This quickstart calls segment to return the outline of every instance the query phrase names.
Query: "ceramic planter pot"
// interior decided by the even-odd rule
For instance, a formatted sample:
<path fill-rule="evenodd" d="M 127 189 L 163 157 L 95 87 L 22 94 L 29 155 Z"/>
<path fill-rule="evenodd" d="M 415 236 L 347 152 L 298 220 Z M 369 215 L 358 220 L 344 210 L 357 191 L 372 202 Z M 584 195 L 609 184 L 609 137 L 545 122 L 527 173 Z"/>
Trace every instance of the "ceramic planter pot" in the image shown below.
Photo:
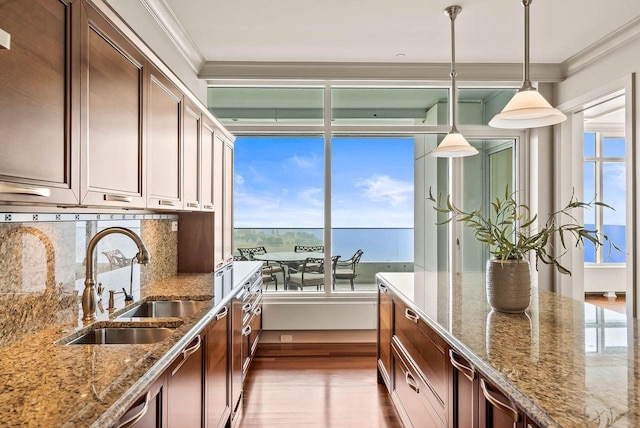
<path fill-rule="evenodd" d="M 529 262 L 526 260 L 503 260 L 499 259 L 492 259 L 487 262 L 486 277 L 486 288 L 487 298 L 492 308 L 497 311 L 509 313 L 522 313 L 529 306 L 531 298 L 531 283 Z"/>

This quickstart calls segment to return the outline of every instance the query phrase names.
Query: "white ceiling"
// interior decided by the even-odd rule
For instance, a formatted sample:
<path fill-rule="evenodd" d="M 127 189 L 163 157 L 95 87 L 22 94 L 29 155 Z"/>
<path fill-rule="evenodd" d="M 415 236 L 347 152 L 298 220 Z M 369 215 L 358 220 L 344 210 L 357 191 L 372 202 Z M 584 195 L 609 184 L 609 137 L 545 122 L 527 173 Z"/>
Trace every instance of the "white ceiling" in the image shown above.
<path fill-rule="evenodd" d="M 510 63 L 522 62 L 524 16 L 520 0 L 395 0 L 226 0 L 164 0 L 206 61 L 333 62 L 445 63 L 450 61 L 449 18 L 443 14 L 444 8 L 452 4 L 462 5 L 462 11 L 456 20 L 456 58 L 457 62 Z M 640 0 L 534 0 L 531 6 L 531 63 L 561 63 L 621 27 L 640 18 Z"/>

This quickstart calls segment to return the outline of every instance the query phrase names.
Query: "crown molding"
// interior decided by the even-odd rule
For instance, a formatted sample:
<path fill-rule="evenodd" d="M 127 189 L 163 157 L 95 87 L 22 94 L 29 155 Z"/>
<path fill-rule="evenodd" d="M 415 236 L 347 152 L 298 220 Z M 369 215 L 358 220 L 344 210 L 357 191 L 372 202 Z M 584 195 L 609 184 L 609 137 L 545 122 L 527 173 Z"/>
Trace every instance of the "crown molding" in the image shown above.
<path fill-rule="evenodd" d="M 605 56 L 621 48 L 625 45 L 639 38 L 640 38 L 640 16 L 635 18 L 623 26 L 579 52 L 567 59 L 561 64 L 563 75 L 568 77 L 595 62 L 601 59 Z"/>
<path fill-rule="evenodd" d="M 310 79 L 325 80 L 381 80 L 450 81 L 450 63 L 434 63 L 430 64 L 418 63 L 363 63 L 287 62 L 220 62 L 206 61 L 200 71 L 198 78 L 216 80 L 234 79 L 247 80 L 259 79 L 264 80 L 306 80 Z M 456 68 L 459 81 L 522 82 L 522 64 L 506 63 L 457 63 Z M 564 78 L 560 64 L 531 64 L 530 68 L 532 80 L 539 82 L 561 82 Z"/>
<path fill-rule="evenodd" d="M 165 0 L 139 0 L 160 27 L 197 75 L 205 61 L 204 57 L 188 34 L 186 30 Z"/>

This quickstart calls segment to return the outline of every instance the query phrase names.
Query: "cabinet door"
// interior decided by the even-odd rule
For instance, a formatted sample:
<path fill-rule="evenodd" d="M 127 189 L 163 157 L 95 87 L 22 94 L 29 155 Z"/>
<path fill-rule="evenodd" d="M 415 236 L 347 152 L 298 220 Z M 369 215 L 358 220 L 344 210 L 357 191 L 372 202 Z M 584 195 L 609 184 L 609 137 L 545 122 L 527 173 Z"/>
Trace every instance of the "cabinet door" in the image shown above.
<path fill-rule="evenodd" d="M 144 208 L 146 202 L 143 197 L 143 127 L 142 123 L 145 88 L 144 69 L 147 59 L 88 2 L 83 2 L 82 41 L 81 133 L 82 137 L 81 203 L 87 205 L 100 205 Z"/>
<path fill-rule="evenodd" d="M 79 21 L 80 5 L 66 0 L 36 0 L 32 1 L 4 1 L 0 7 L 0 27 L 11 35 L 11 49 L 0 51 L 0 141 L 0 201 L 54 204 L 77 204 L 79 188 L 78 171 L 79 138 L 74 125 L 77 121 L 79 93 L 77 75 L 80 63 L 78 59 L 79 43 L 71 37 L 72 29 Z"/>
<path fill-rule="evenodd" d="M 224 152 L 225 142 L 217 133 L 214 137 L 214 194 L 215 198 L 214 203 L 215 214 L 214 225 L 214 248 L 215 270 L 225 265 L 224 246 L 224 198 L 224 194 L 225 190 L 224 181 L 225 176 L 224 171 Z"/>
<path fill-rule="evenodd" d="M 523 415 L 500 390 L 485 378 L 481 377 L 479 382 L 480 386 L 479 401 L 479 426 L 482 428 L 522 428 L 524 419 Z"/>
<path fill-rule="evenodd" d="M 233 144 L 229 142 L 225 142 L 224 149 L 224 200 L 223 241 L 223 247 L 224 263 L 227 264 L 233 262 L 233 173 L 234 169 L 233 160 Z"/>
<path fill-rule="evenodd" d="M 230 361 L 228 357 L 229 346 L 228 335 L 228 331 L 230 316 L 229 306 L 225 305 L 217 314 L 207 328 L 206 341 L 207 345 L 206 352 L 206 413 L 207 427 L 214 428 L 226 425 L 226 421 L 229 420 L 230 412 L 227 375 Z"/>
<path fill-rule="evenodd" d="M 478 427 L 478 378 L 477 373 L 471 364 L 451 348 L 449 354 L 450 362 L 452 366 L 452 386 L 451 425 L 460 428 L 474 428 Z"/>
<path fill-rule="evenodd" d="M 215 206 L 214 185 L 214 128 L 212 123 L 203 115 L 201 137 L 202 141 L 201 148 L 201 195 L 202 211 L 214 211 Z"/>
<path fill-rule="evenodd" d="M 165 411 L 166 405 L 163 401 L 165 399 L 166 383 L 166 378 L 164 375 L 157 379 L 152 385 L 127 411 L 120 419 L 115 427 L 134 426 L 137 428 L 161 428 L 166 426 L 166 416 L 163 412 Z"/>
<path fill-rule="evenodd" d="M 442 419 L 446 420 L 450 381 L 449 376 L 448 345 L 427 323 L 418 313 L 399 300 L 393 304 L 394 316 L 394 334 L 411 357 L 429 385 L 430 389 L 434 394 L 434 404 L 440 413 Z"/>
<path fill-rule="evenodd" d="M 195 211 L 201 210 L 200 196 L 201 190 L 200 184 L 201 174 L 201 116 L 199 110 L 192 103 L 185 101 L 183 134 L 184 136 L 184 157 L 183 168 L 184 184 L 183 188 L 184 200 L 184 209 Z"/>
<path fill-rule="evenodd" d="M 148 167 L 149 171 L 147 184 L 149 195 L 147 207 L 153 209 L 182 209 L 182 149 L 181 124 L 183 95 L 167 78 L 154 68 L 150 67 L 148 106 L 147 113 L 148 122 L 147 127 Z"/>
<path fill-rule="evenodd" d="M 232 298 L 232 314 L 231 339 L 232 343 L 231 350 L 231 400 L 232 418 L 237 421 L 240 415 L 242 390 L 243 340 L 244 336 L 242 335 L 244 311 L 242 310 L 244 289 Z"/>
<path fill-rule="evenodd" d="M 167 372 L 167 419 L 169 427 L 201 427 L 203 420 L 203 360 L 202 339 L 200 333 L 192 342 L 185 347 L 180 357 L 171 364 Z"/>
<path fill-rule="evenodd" d="M 418 428 L 428 428 L 445 427 L 446 425 L 441 416 L 439 410 L 435 408 L 429 387 L 424 383 L 415 366 L 410 362 L 410 358 L 399 348 L 392 346 L 392 371 L 394 379 L 393 386 L 392 398 L 396 404 L 400 416 L 406 426 Z"/>
<path fill-rule="evenodd" d="M 390 375 L 391 371 L 391 346 L 392 328 L 393 306 L 393 301 L 390 290 L 383 284 L 379 284 L 378 297 L 378 366 L 379 382 L 384 383 L 389 391 L 391 391 Z"/>

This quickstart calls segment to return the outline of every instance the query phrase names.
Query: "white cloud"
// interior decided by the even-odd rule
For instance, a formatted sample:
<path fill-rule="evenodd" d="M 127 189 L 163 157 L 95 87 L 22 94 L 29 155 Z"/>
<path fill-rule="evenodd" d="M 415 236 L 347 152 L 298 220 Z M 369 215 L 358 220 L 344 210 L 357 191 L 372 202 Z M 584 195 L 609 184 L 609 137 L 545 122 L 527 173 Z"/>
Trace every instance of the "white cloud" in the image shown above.
<path fill-rule="evenodd" d="M 360 180 L 356 182 L 356 187 L 361 188 L 369 199 L 375 202 L 387 202 L 392 206 L 396 206 L 412 198 L 414 186 L 412 182 L 397 180 L 385 175 L 375 175 L 368 178 Z"/>
<path fill-rule="evenodd" d="M 235 174 L 234 180 L 234 184 L 237 185 L 242 185 L 246 182 L 245 181 L 244 177 L 238 174 Z"/>
<path fill-rule="evenodd" d="M 322 198 L 323 194 L 322 189 L 318 188 L 307 188 L 302 190 L 299 194 L 299 198 L 303 204 L 310 204 L 310 205 L 322 208 L 324 206 Z"/>
<path fill-rule="evenodd" d="M 291 156 L 293 157 L 288 158 L 288 161 L 294 164 L 295 167 L 302 169 L 315 169 L 318 163 L 318 157 L 312 154 L 312 155 L 306 157 L 297 155 Z"/>

